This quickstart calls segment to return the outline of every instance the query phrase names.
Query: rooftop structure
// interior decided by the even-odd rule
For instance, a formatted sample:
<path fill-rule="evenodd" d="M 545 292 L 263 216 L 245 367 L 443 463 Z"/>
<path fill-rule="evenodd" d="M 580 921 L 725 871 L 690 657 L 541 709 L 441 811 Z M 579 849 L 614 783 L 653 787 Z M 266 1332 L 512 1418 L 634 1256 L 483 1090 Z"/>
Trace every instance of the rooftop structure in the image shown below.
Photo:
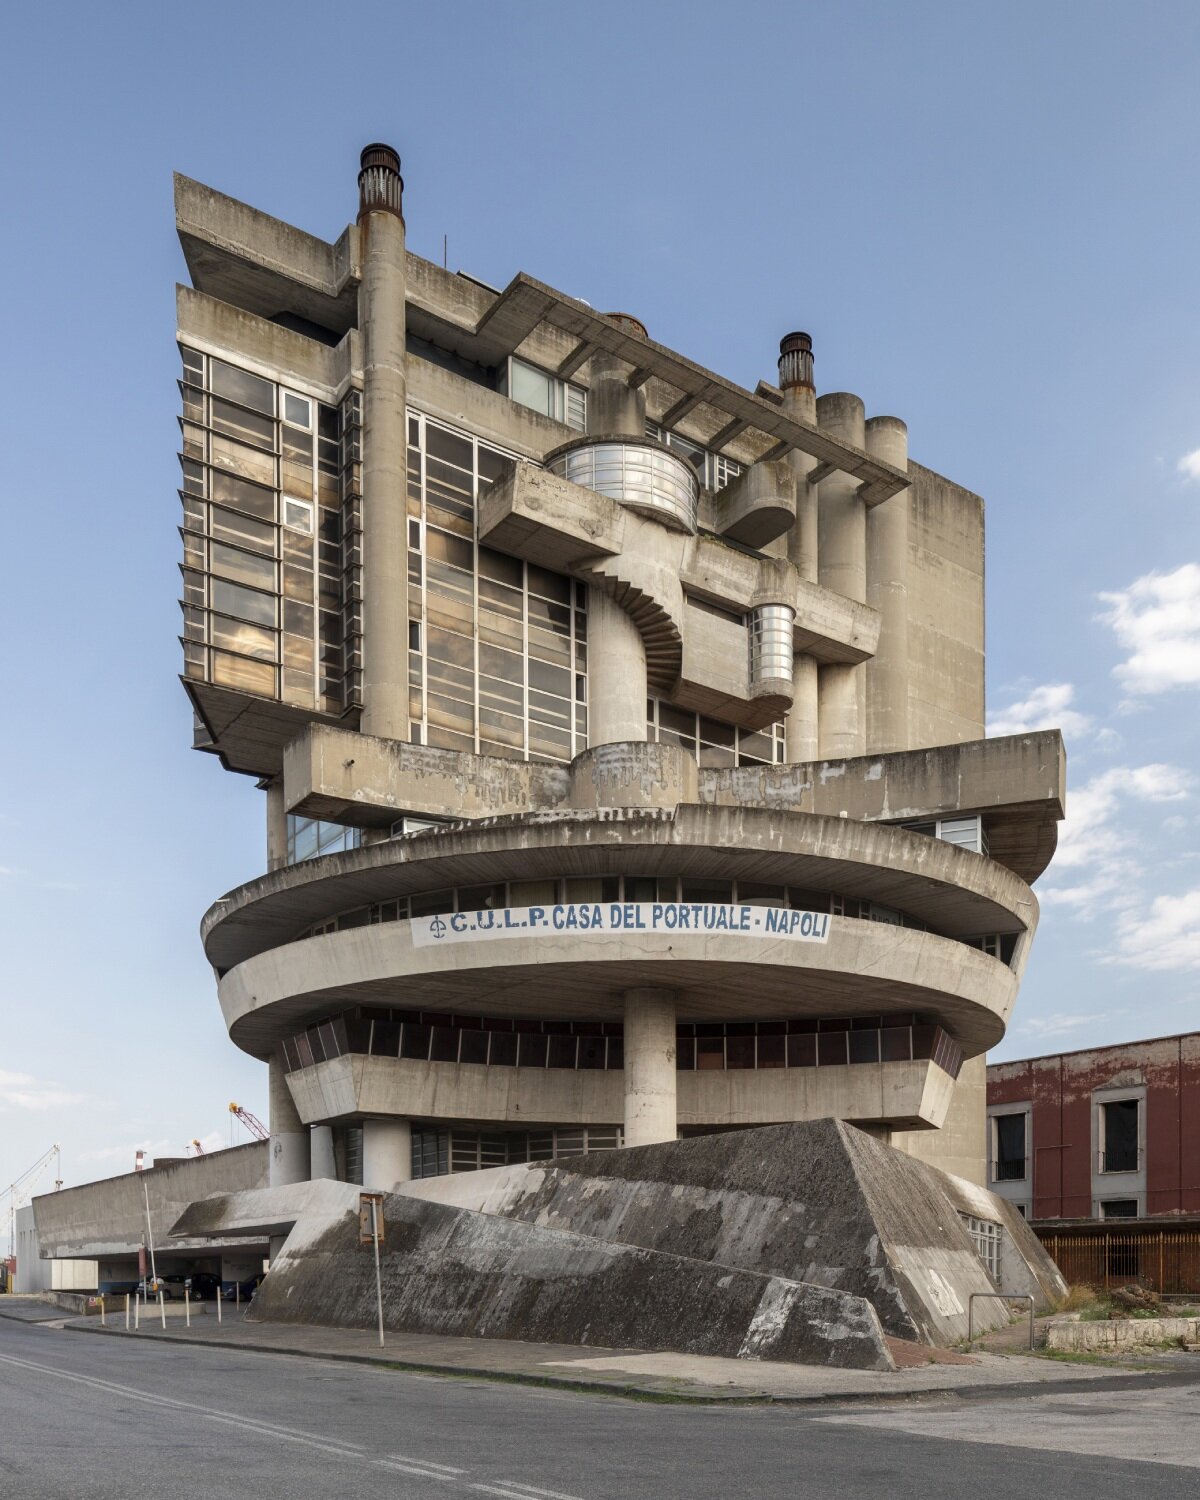
<path fill-rule="evenodd" d="M 1004 1034 L 1037 922 L 1033 883 L 1053 855 L 1066 773 L 1057 732 L 984 741 L 983 506 L 978 497 L 908 457 L 906 425 L 845 393 L 816 394 L 811 338 L 786 334 L 773 381 L 748 390 L 654 342 L 637 317 L 602 313 L 522 273 L 501 292 L 406 252 L 398 156 L 381 144 L 363 152 L 357 222 L 328 243 L 182 177 L 176 180 L 177 223 L 193 286 L 181 288 L 184 682 L 196 713 L 196 744 L 265 790 L 267 873 L 216 902 L 202 925 L 231 1039 L 270 1066 L 271 1182 L 330 1177 L 387 1189 L 407 1178 L 833 1115 L 980 1183 L 984 1174 L 983 1052 Z"/>

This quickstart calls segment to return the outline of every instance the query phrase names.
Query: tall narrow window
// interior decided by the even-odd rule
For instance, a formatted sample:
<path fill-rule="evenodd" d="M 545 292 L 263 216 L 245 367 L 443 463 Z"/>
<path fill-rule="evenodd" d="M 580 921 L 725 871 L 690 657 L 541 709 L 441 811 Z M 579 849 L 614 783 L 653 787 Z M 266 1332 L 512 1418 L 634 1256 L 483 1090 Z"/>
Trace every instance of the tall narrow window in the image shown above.
<path fill-rule="evenodd" d="M 1025 1179 L 1027 1174 L 1026 1165 L 1027 1148 L 1026 1143 L 1026 1116 L 1024 1112 L 994 1116 L 995 1148 L 994 1181 L 1020 1181 Z"/>
<path fill-rule="evenodd" d="M 1135 1172 L 1139 1165 L 1139 1100 L 1131 1099 L 1104 1103 L 1101 1107 L 1101 1170 L 1105 1172 Z"/>

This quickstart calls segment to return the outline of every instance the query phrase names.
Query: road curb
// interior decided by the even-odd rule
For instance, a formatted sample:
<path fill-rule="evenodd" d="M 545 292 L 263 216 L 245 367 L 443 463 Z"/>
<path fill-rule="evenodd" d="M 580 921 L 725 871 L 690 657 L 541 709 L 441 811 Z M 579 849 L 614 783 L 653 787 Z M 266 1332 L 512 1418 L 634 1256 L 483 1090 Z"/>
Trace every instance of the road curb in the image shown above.
<path fill-rule="evenodd" d="M 148 1333 L 137 1338 L 231 1351 L 337 1361 L 434 1376 L 487 1381 L 647 1402 L 710 1406 L 772 1406 L 806 1408 L 869 1404 L 899 1404 L 1016 1398 L 1053 1393 L 1069 1394 L 1146 1387 L 1147 1380 L 1156 1385 L 1197 1384 L 1200 1372 L 1124 1369 L 1109 1376 L 911 1390 L 777 1395 L 769 1393 L 722 1394 L 719 1388 L 677 1391 L 630 1381 L 611 1383 L 552 1374 L 461 1367 L 434 1362 L 362 1354 L 287 1348 L 215 1338 L 197 1338 L 182 1334 Z M 134 1334 L 84 1323 L 68 1323 L 63 1330 L 132 1339 Z"/>

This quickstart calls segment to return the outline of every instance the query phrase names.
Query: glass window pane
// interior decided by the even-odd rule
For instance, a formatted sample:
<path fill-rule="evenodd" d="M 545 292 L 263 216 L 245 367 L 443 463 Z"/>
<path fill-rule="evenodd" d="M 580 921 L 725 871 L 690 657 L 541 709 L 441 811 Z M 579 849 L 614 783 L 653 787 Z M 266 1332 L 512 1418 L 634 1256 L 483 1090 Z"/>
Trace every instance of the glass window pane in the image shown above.
<path fill-rule="evenodd" d="M 210 568 L 214 574 L 260 588 L 273 590 L 276 585 L 276 568 L 272 559 L 242 551 L 224 543 L 213 541 L 210 551 Z"/>
<path fill-rule="evenodd" d="M 261 625 L 274 626 L 276 622 L 276 601 L 273 595 L 261 593 L 215 578 L 210 581 L 211 601 L 213 609 L 221 613 L 238 616 Z"/>
<path fill-rule="evenodd" d="M 210 361 L 210 386 L 214 393 L 269 415 L 274 415 L 274 384 L 258 376 L 212 357 Z"/>

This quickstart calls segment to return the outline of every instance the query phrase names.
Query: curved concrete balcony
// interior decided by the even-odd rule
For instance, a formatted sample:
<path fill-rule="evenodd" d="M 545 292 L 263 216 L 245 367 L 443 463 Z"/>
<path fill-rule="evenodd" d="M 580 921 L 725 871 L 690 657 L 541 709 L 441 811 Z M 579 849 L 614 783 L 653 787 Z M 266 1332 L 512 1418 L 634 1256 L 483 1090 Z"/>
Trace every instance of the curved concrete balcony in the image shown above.
<path fill-rule="evenodd" d="M 649 986 L 675 990 L 679 1020 L 767 1019 L 780 1016 L 916 1012 L 942 1024 L 969 1056 L 999 1041 L 1016 993 L 1024 943 L 1037 918 L 1033 894 L 1014 874 L 981 856 L 896 828 L 807 815 L 689 805 L 672 815 L 617 812 L 502 818 L 374 846 L 277 871 L 234 892 L 211 910 L 203 923 L 207 955 L 222 974 L 219 995 L 232 1038 L 261 1057 L 319 1012 L 366 1001 L 481 1014 L 620 1019 L 624 991 Z M 313 925 L 351 908 L 408 894 L 506 881 L 615 875 L 780 882 L 791 887 L 849 892 L 934 925 L 936 932 L 836 915 L 826 918 L 825 941 L 795 941 L 777 931 L 771 909 L 749 907 L 740 930 L 702 925 L 656 930 L 556 927 L 549 917 L 522 931 L 520 912 L 486 913 L 489 921 L 440 946 L 409 921 L 391 921 L 305 937 Z M 957 940 L 977 932 L 1018 935 L 1014 968 Z M 491 923 L 512 929 L 498 939 Z"/>

